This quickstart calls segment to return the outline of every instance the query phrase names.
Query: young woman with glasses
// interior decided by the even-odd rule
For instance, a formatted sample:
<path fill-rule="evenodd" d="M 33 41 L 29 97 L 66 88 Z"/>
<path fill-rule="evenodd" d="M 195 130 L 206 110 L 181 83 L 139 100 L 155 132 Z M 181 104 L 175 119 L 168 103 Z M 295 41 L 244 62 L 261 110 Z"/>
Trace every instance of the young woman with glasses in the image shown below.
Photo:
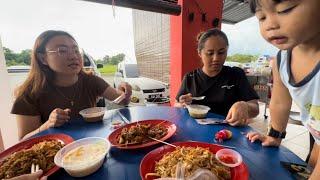
<path fill-rule="evenodd" d="M 121 83 L 117 89 L 115 89 L 102 79 L 96 76 L 87 74 L 82 70 L 83 66 L 83 60 L 77 43 L 73 37 L 66 32 L 49 30 L 44 32 L 36 39 L 31 56 L 31 69 L 26 80 L 15 92 L 16 98 L 11 113 L 16 114 L 19 138 L 26 138 L 52 127 L 57 127 L 62 125 L 72 118 L 76 118 L 80 116 L 79 111 L 83 109 L 96 106 L 96 99 L 100 96 L 113 100 L 124 93 L 126 98 L 120 103 L 125 104 L 129 104 L 131 93 L 131 86 L 126 83 Z"/>

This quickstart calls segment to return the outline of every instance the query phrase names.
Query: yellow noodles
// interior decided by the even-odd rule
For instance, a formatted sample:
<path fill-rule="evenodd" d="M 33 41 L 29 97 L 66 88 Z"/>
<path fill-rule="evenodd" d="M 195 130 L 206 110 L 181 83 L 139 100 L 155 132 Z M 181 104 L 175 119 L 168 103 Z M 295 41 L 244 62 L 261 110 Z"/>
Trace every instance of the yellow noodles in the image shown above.
<path fill-rule="evenodd" d="M 197 169 L 201 168 L 210 170 L 214 174 L 220 179 L 231 179 L 231 174 L 229 168 L 224 166 L 220 163 L 214 158 L 214 154 L 207 149 L 199 147 L 177 147 L 175 151 L 165 154 L 162 159 L 158 162 L 156 162 L 155 169 L 155 174 L 161 177 L 176 177 L 176 167 L 179 161 L 185 169 L 185 177 L 192 175 Z M 154 172 L 149 175 L 154 175 Z"/>
<path fill-rule="evenodd" d="M 40 167 L 44 172 L 45 173 L 55 165 L 53 161 L 55 154 L 61 149 L 63 145 L 59 142 L 55 140 L 52 140 L 48 141 L 44 141 L 36 144 L 31 147 L 32 148 L 21 150 L 19 151 L 14 153 L 1 162 L 0 163 L 0 179 L 5 179 L 15 177 L 24 174 L 30 173 L 32 163 L 33 164 L 38 164 Z"/>

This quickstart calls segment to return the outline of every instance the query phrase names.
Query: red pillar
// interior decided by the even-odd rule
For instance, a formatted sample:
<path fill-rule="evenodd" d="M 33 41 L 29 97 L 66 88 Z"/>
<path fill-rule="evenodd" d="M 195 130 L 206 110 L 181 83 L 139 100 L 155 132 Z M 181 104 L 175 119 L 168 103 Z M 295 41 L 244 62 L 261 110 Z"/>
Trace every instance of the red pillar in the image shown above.
<path fill-rule="evenodd" d="M 221 28 L 221 21 L 223 4 L 223 0 L 178 0 L 178 4 L 181 5 L 181 14 L 178 16 L 171 16 L 170 23 L 170 36 L 171 40 L 170 45 L 170 101 L 172 106 L 175 102 L 175 98 L 180 87 L 183 76 L 187 73 L 201 66 L 201 61 L 198 55 L 197 50 L 197 43 L 196 38 L 198 33 L 214 27 L 213 22 L 215 18 L 219 19 L 218 27 Z"/>

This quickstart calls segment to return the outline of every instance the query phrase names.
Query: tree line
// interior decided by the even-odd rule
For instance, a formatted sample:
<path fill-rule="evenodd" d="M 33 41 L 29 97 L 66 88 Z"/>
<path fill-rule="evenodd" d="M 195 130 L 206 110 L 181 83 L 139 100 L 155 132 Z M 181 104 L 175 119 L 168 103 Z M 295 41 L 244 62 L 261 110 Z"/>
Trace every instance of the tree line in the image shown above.
<path fill-rule="evenodd" d="M 20 53 L 17 53 L 8 48 L 4 47 L 4 53 L 6 61 L 6 65 L 8 66 L 19 65 L 30 65 L 31 56 L 31 50 L 29 49 L 22 50 Z M 96 63 L 103 64 L 107 64 L 116 65 L 120 62 L 124 60 L 125 56 L 125 54 L 121 53 L 118 54 L 114 56 L 105 55 L 102 59 L 95 59 Z M 241 63 L 245 63 L 257 60 L 258 56 L 258 55 L 239 54 L 235 54 L 227 57 L 227 61 L 232 61 Z"/>
<path fill-rule="evenodd" d="M 235 54 L 231 56 L 229 56 L 227 57 L 227 61 L 230 61 L 242 63 L 246 63 L 250 62 L 255 61 L 257 60 L 259 56 L 257 55 L 240 54 Z"/>
<path fill-rule="evenodd" d="M 7 66 L 22 65 L 30 65 L 31 61 L 31 49 L 27 49 L 23 50 L 19 53 L 17 53 L 10 49 L 5 47 L 3 47 L 5 57 Z M 118 55 L 112 56 L 107 55 L 100 59 L 94 60 L 97 62 L 95 63 L 103 64 L 107 64 L 116 65 L 124 59 L 125 55 L 126 54 L 120 53 Z"/>

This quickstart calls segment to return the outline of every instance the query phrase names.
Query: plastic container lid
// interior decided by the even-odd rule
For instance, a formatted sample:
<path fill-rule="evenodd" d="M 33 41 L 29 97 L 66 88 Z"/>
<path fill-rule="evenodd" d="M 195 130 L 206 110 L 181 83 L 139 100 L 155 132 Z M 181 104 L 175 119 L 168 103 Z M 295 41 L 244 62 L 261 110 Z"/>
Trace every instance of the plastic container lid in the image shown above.
<path fill-rule="evenodd" d="M 86 138 L 80 139 L 69 144 L 65 146 L 57 152 L 57 153 L 54 158 L 54 161 L 57 166 L 67 169 L 79 169 L 83 168 L 87 166 L 89 167 L 94 164 L 95 164 L 100 161 L 103 160 L 108 153 L 111 147 L 110 142 L 103 138 L 97 137 L 90 137 Z M 72 164 L 64 164 L 63 159 L 63 157 L 69 153 L 71 151 L 81 146 L 85 145 L 89 145 L 92 144 L 97 144 L 101 145 L 105 147 L 105 152 L 94 159 L 90 161 L 85 163 L 76 164 L 70 165 Z"/>
<path fill-rule="evenodd" d="M 236 151 L 229 149 L 221 149 L 215 153 L 217 154 L 215 155 L 217 160 L 224 165 L 230 167 L 234 167 L 239 166 L 242 162 L 242 156 Z"/>

